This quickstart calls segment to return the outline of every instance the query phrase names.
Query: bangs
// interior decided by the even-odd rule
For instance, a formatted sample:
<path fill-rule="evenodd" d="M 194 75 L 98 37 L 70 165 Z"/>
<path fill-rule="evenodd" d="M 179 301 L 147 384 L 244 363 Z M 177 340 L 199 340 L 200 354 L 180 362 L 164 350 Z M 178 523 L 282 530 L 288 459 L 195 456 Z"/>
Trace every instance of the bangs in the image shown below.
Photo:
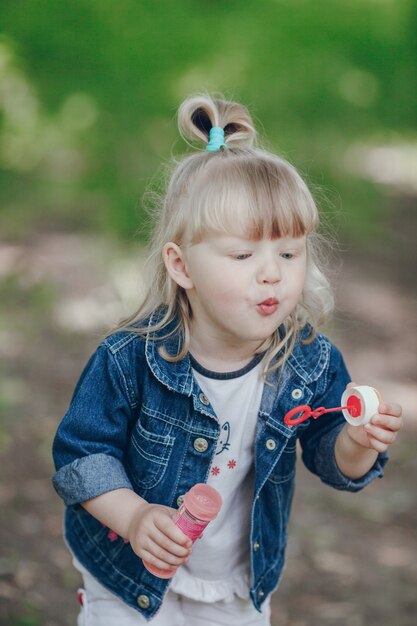
<path fill-rule="evenodd" d="M 266 238 L 273 239 L 284 237 L 298 238 L 315 230 L 318 225 L 318 212 L 314 201 L 304 181 L 290 164 L 278 158 L 260 158 L 259 153 L 237 157 L 225 151 L 225 158 L 211 160 L 201 173 L 190 191 L 187 231 L 189 239 L 195 243 L 201 240 L 206 233 L 221 232 L 248 239 L 257 240 Z"/>

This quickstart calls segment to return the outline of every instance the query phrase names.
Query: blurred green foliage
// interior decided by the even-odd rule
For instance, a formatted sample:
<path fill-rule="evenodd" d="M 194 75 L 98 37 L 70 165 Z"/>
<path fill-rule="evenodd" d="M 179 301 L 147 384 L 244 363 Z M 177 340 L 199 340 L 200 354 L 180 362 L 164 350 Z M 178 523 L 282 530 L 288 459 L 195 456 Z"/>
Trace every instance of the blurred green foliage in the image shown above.
<path fill-rule="evenodd" d="M 18 237 L 37 229 L 86 229 L 115 232 L 130 239 L 145 219 L 140 197 L 161 164 L 185 148 L 177 133 L 174 114 L 183 97 L 195 91 L 219 91 L 248 105 L 269 148 L 283 154 L 303 172 L 313 187 L 325 187 L 325 210 L 350 214 L 341 224 L 351 234 L 375 232 L 375 225 L 391 200 L 386 186 L 364 171 L 351 148 L 357 145 L 415 144 L 417 123 L 417 3 L 413 0 L 352 0 L 348 4 L 337 0 L 231 0 L 72 0 L 62 3 L 51 0 L 1 0 L 0 21 L 3 32 L 0 41 L 0 230 L 5 236 Z"/>

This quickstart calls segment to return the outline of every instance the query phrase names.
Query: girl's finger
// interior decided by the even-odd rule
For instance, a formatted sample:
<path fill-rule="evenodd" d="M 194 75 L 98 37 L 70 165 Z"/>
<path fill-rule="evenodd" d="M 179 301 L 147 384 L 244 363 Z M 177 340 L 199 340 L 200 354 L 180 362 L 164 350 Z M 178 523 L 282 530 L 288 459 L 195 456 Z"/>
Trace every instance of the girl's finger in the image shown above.
<path fill-rule="evenodd" d="M 399 404 L 393 403 L 391 403 L 381 402 L 378 409 L 381 414 L 390 415 L 396 417 L 401 417 L 402 412 L 402 408 Z"/>
<path fill-rule="evenodd" d="M 146 545 L 146 551 L 153 555 L 153 557 L 164 563 L 165 563 L 166 568 L 173 567 L 171 566 L 177 567 L 183 564 L 185 560 L 187 555 L 180 557 L 173 554 L 169 551 L 160 546 L 157 542 L 153 541 L 150 537 Z"/>
<path fill-rule="evenodd" d="M 365 427 L 366 432 L 381 443 L 389 445 L 393 443 L 396 437 L 396 433 L 390 430 L 376 426 L 372 424 L 366 424 Z"/>
<path fill-rule="evenodd" d="M 373 449 L 379 453 L 385 452 L 387 450 L 388 446 L 388 445 L 381 442 L 368 434 L 369 443 Z"/>
<path fill-rule="evenodd" d="M 155 527 L 170 540 L 175 543 L 186 547 L 190 547 L 192 543 L 190 539 L 174 524 L 171 518 L 163 516 L 165 517 L 155 520 Z"/>
<path fill-rule="evenodd" d="M 400 430 L 402 425 L 402 420 L 398 417 L 394 417 L 390 415 L 382 414 L 377 414 L 372 418 L 371 423 L 373 425 L 379 426 L 389 430 L 393 432 L 396 432 Z"/>
<path fill-rule="evenodd" d="M 150 535 L 151 540 L 156 544 L 168 552 L 180 558 L 184 558 L 190 554 L 190 548 L 179 544 L 172 540 L 163 533 L 157 529 Z"/>
<path fill-rule="evenodd" d="M 171 570 L 174 566 L 168 564 L 164 561 L 155 556 L 153 551 L 145 550 L 147 549 L 142 549 L 138 555 L 142 560 L 147 562 L 152 565 L 162 570 Z"/>

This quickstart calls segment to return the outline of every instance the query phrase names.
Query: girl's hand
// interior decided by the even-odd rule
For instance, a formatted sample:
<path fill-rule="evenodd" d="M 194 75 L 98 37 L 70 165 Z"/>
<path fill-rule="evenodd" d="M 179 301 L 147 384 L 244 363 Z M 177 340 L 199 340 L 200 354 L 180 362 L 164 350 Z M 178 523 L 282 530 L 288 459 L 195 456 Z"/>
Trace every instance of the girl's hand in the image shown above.
<path fill-rule="evenodd" d="M 155 504 L 144 503 L 134 514 L 130 522 L 128 531 L 130 543 L 134 551 L 141 559 L 158 568 L 168 570 L 179 567 L 185 563 L 191 553 L 192 541 L 182 533 L 172 520 L 175 510 L 169 507 Z"/>
<path fill-rule="evenodd" d="M 374 415 L 369 423 L 363 426 L 355 426 L 348 424 L 346 426 L 350 438 L 358 444 L 366 448 L 372 449 L 380 453 L 386 451 L 388 447 L 396 440 L 397 435 L 403 424 L 402 415 L 402 409 L 400 405 L 393 403 L 388 403 L 381 401 L 378 408 L 378 413 Z M 346 388 L 356 386 L 355 383 L 349 383 Z"/>

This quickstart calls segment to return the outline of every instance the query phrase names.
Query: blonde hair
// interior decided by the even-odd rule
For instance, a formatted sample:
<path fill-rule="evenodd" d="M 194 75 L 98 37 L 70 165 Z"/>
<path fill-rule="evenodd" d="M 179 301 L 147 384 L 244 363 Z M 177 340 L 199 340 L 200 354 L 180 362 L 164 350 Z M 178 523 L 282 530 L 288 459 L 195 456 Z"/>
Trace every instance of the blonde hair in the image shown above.
<path fill-rule="evenodd" d="M 222 232 L 253 239 L 307 236 L 307 272 L 301 300 L 294 311 L 283 323 L 283 333 L 277 328 L 273 334 L 259 349 L 265 352 L 266 373 L 280 367 L 292 352 L 298 332 L 307 325 L 311 326 L 309 340 L 313 339 L 318 327 L 333 309 L 333 299 L 328 280 L 324 276 L 320 259 L 320 237 L 317 233 L 319 218 L 315 202 L 307 186 L 295 168 L 285 160 L 258 147 L 256 133 L 251 117 L 245 107 L 237 103 L 204 95 L 196 95 L 186 99 L 178 109 L 178 129 L 186 141 L 208 143 L 210 129 L 214 126 L 224 128 L 226 146 L 217 152 L 195 151 L 174 162 L 167 188 L 156 209 L 156 223 L 149 246 L 149 255 L 145 269 L 147 288 L 145 299 L 137 311 L 119 324 L 116 330 L 128 329 L 144 337 L 165 329 L 175 320 L 174 327 L 162 337 L 181 332 L 182 344 L 177 355 L 169 355 L 161 348 L 164 358 L 175 362 L 183 358 L 189 350 L 192 312 L 185 290 L 173 281 L 166 270 L 162 255 L 163 246 L 170 241 L 180 245 L 199 242 L 208 232 Z M 148 326 L 148 317 L 160 307 L 163 315 L 155 325 Z M 280 358 L 268 369 L 273 358 L 280 353 Z"/>

